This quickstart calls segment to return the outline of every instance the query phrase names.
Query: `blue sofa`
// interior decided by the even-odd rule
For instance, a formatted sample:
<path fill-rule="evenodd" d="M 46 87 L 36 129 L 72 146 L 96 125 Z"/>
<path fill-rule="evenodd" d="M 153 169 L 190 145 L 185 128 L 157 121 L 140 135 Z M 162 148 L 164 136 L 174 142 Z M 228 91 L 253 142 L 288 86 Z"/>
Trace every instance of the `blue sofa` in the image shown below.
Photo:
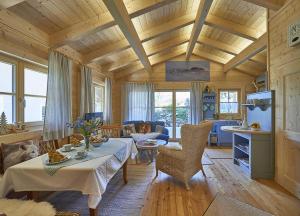
<path fill-rule="evenodd" d="M 217 135 L 217 145 L 220 146 L 232 146 L 232 133 L 230 132 L 226 132 L 222 130 L 221 129 L 222 126 L 234 126 L 239 125 L 237 120 L 218 120 L 214 122 L 213 125 L 211 132 Z"/>
<path fill-rule="evenodd" d="M 145 121 L 139 120 L 135 121 L 125 121 L 124 120 L 123 125 L 132 124 L 136 125 L 135 126 L 136 132 L 138 129 L 138 125 L 144 123 L 149 123 L 151 126 L 151 132 L 155 132 L 156 128 L 156 125 L 159 125 L 165 127 L 165 122 L 161 121 Z M 167 128 L 164 128 L 162 134 L 161 134 L 155 139 L 159 139 L 164 140 L 168 143 L 169 137 L 169 132 Z M 123 131 L 121 131 L 121 137 L 124 138 L 129 138 L 124 136 L 123 135 Z"/>

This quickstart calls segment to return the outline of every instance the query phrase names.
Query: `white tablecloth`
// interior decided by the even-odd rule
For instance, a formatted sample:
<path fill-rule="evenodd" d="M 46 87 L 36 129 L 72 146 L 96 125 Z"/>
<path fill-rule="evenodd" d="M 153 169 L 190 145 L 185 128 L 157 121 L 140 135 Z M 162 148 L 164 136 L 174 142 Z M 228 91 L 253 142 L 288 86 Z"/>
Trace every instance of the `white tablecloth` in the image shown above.
<path fill-rule="evenodd" d="M 0 197 L 4 198 L 10 190 L 19 191 L 66 191 L 70 190 L 75 191 L 80 191 L 84 194 L 88 195 L 88 207 L 95 209 L 98 205 L 110 179 L 112 178 L 130 156 L 132 154 L 136 154 L 137 152 L 133 139 L 129 138 L 111 138 L 111 140 L 118 140 L 127 144 L 127 154 L 124 161 L 120 162 L 114 155 L 110 155 L 76 164 L 66 167 L 61 168 L 55 175 L 50 176 L 45 172 L 41 156 L 16 165 L 7 169 L 0 184 Z"/>

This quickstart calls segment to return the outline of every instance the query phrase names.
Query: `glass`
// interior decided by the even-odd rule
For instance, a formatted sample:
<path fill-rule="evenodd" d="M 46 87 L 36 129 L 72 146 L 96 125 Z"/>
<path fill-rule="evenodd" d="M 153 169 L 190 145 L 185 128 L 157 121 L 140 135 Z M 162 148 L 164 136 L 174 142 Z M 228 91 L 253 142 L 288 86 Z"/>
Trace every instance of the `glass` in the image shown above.
<path fill-rule="evenodd" d="M 42 96 L 46 96 L 47 88 L 47 74 L 42 72 L 35 71 L 27 68 L 25 68 L 24 73 L 24 94 L 37 95 Z"/>
<path fill-rule="evenodd" d="M 181 138 L 181 132 L 180 134 L 181 126 L 190 122 L 190 92 L 187 91 L 183 92 L 184 91 L 179 91 L 177 92 L 176 93 L 176 123 L 175 121 L 176 126 L 175 131 L 176 129 L 176 138 Z"/>
<path fill-rule="evenodd" d="M 0 83 L 0 92 L 12 93 L 15 92 L 14 89 L 14 69 L 14 65 L 8 63 L 2 62 L 0 62 L 0 78 L 1 76 Z"/>
<path fill-rule="evenodd" d="M 182 125 L 187 124 L 190 122 L 190 107 L 177 107 L 176 110 L 176 138 L 181 138 L 181 132 L 180 134 L 181 127 Z"/>
<path fill-rule="evenodd" d="M 228 91 L 221 91 L 220 94 L 220 102 L 228 102 Z"/>
<path fill-rule="evenodd" d="M 155 107 L 172 107 L 172 92 L 155 92 L 155 96 L 154 94 L 155 100 Z"/>
<path fill-rule="evenodd" d="M 104 87 L 97 87 L 93 88 L 95 89 L 95 112 L 103 112 L 104 110 Z"/>
<path fill-rule="evenodd" d="M 228 101 L 231 102 L 238 102 L 238 92 L 236 91 L 230 91 L 228 95 L 229 96 Z"/>
<path fill-rule="evenodd" d="M 45 110 L 46 98 L 42 97 L 37 97 L 25 96 L 26 105 L 25 107 L 24 114 L 25 122 L 31 122 L 42 121 L 44 120 Z"/>
<path fill-rule="evenodd" d="M 238 103 L 220 103 L 220 113 L 238 113 Z"/>
<path fill-rule="evenodd" d="M 173 125 L 173 114 L 172 107 L 167 107 L 163 108 L 155 108 L 154 113 L 154 120 L 157 121 L 161 121 L 165 122 L 165 126 L 169 131 L 169 136 L 172 137 L 173 135 L 172 131 Z"/>
<path fill-rule="evenodd" d="M 186 107 L 188 106 L 189 108 L 190 104 L 190 92 L 176 92 L 176 107 Z"/>
<path fill-rule="evenodd" d="M 9 123 L 10 124 L 15 122 L 15 111 L 14 113 L 15 96 L 11 95 L 6 95 L 0 94 L 0 115 L 4 112 L 7 118 L 7 123 Z"/>

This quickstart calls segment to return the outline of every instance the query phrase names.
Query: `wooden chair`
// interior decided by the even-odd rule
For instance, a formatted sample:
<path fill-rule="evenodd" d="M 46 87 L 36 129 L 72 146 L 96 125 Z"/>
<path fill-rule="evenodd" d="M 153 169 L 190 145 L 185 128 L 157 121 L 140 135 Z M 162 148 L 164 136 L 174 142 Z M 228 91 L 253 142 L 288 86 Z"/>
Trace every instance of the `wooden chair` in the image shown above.
<path fill-rule="evenodd" d="M 39 151 L 40 155 L 45 154 L 50 151 L 54 151 L 59 148 L 58 140 L 54 140 L 46 141 L 40 140 L 39 143 Z"/>
<path fill-rule="evenodd" d="M 104 125 L 99 128 L 100 130 L 100 132 L 102 136 L 105 135 L 111 138 L 120 138 L 122 126 L 116 125 Z"/>

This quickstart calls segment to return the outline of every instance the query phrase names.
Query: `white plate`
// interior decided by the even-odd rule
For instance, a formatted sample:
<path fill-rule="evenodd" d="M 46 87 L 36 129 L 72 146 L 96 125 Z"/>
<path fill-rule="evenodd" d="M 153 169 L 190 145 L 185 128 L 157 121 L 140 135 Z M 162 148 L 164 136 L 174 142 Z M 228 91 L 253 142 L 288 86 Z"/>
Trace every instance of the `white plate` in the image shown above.
<path fill-rule="evenodd" d="M 74 147 L 73 148 L 72 146 L 70 151 L 65 150 L 63 146 L 62 148 L 59 149 L 63 152 L 70 152 L 76 149 Z"/>
<path fill-rule="evenodd" d="M 45 161 L 46 165 L 53 165 L 62 163 L 67 161 L 71 159 L 71 156 L 69 155 L 65 155 L 65 159 L 61 161 L 57 162 L 50 163 L 49 160 L 49 158 Z"/>

